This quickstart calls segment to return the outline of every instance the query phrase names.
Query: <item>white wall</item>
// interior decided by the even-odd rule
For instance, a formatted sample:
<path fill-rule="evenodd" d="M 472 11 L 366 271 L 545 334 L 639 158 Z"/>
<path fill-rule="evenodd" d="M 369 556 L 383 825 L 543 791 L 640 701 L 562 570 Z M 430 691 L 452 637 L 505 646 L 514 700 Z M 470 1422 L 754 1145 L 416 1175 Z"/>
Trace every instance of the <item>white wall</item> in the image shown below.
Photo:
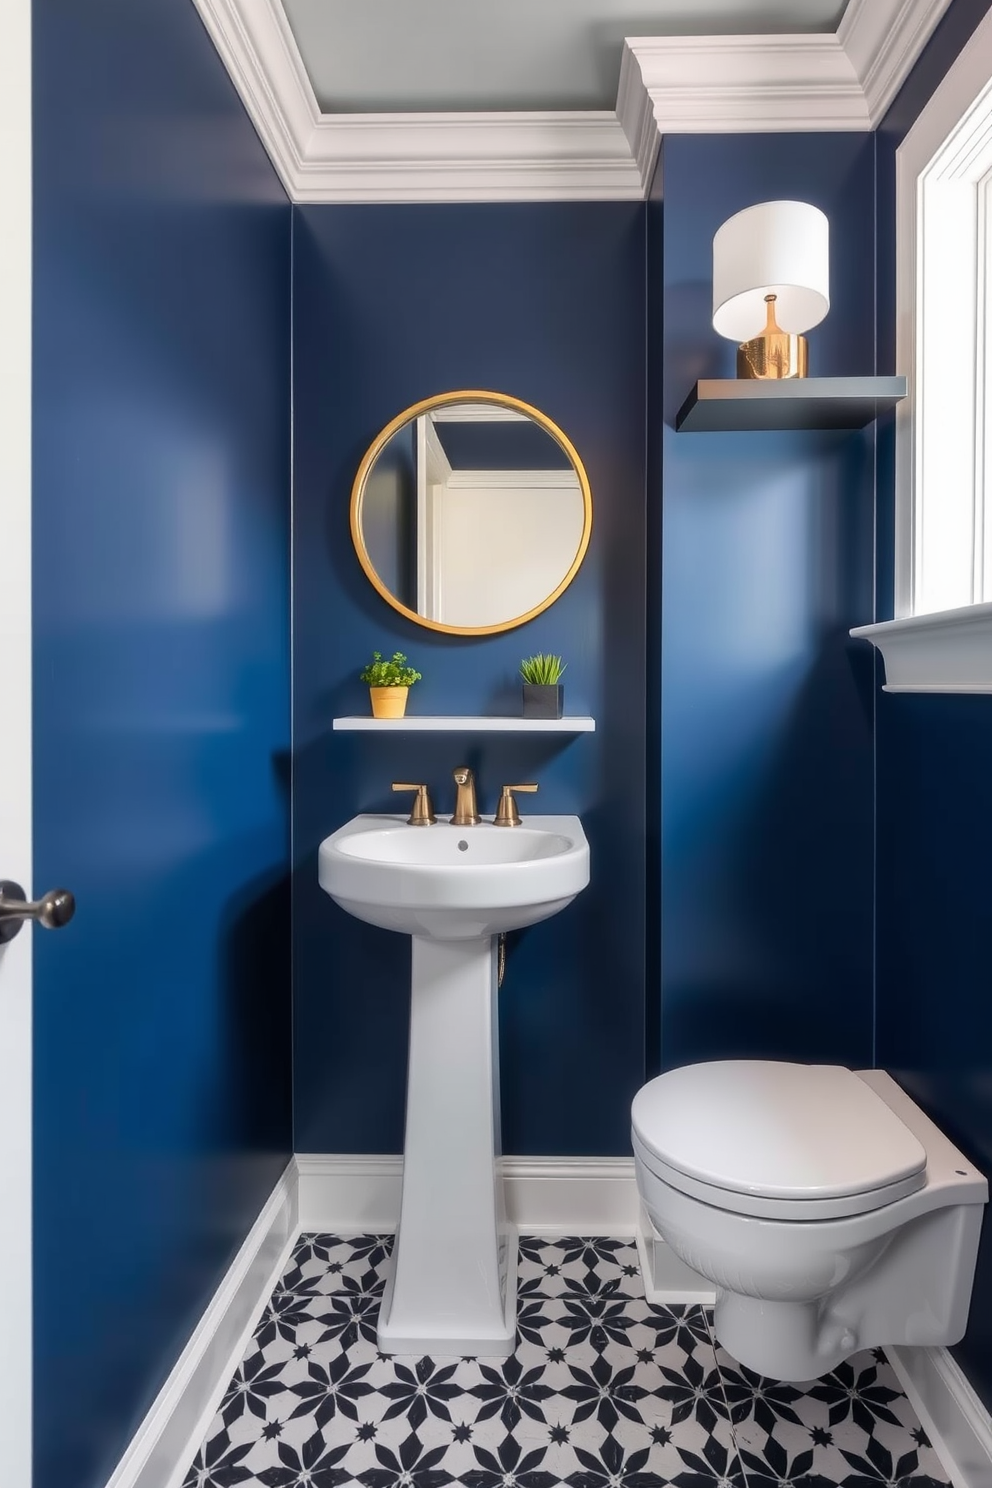
<path fill-rule="evenodd" d="M 3 658 L 0 716 L 0 879 L 14 879 L 32 891 L 31 834 L 31 118 L 30 0 L 5 0 L 0 9 L 0 175 L 4 192 L 3 228 L 0 232 L 0 654 Z M 31 931 L 27 929 L 0 951 L 0 1182 L 4 1217 L 0 1227 L 0 1287 L 4 1296 L 4 1322 L 0 1334 L 0 1448 L 3 1483 L 31 1488 Z"/>

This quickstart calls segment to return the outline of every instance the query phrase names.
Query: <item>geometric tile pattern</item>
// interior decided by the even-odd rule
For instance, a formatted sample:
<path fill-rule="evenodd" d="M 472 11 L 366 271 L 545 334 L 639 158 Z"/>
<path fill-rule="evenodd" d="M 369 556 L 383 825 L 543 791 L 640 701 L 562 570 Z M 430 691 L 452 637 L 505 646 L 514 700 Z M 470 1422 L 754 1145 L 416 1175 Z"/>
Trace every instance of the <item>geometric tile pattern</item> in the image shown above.
<path fill-rule="evenodd" d="M 183 1488 L 332 1488 L 353 1483 L 368 1488 L 555 1488 L 917 1488 L 945 1488 L 949 1481 L 881 1350 L 857 1354 L 823 1379 L 799 1386 L 766 1380 L 741 1367 L 715 1343 L 707 1310 L 697 1306 L 658 1306 L 645 1301 L 634 1242 L 624 1239 L 519 1239 L 517 1351 L 505 1361 L 380 1355 L 374 1335 L 392 1236 L 302 1235 L 188 1474 Z"/>

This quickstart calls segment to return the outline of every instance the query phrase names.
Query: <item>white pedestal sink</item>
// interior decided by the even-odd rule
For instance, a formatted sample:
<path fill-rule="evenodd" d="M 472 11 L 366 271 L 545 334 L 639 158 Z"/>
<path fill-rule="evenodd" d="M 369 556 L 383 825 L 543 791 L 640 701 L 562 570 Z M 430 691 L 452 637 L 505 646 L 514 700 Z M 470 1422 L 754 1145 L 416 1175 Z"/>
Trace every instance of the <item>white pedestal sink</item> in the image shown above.
<path fill-rule="evenodd" d="M 378 1328 L 379 1348 L 386 1353 L 508 1356 L 514 1348 L 516 1236 L 506 1219 L 496 1159 L 499 1152 L 499 1099 L 495 940 L 498 933 L 535 923 L 562 910 L 589 882 L 589 849 L 578 817 L 528 816 L 521 827 L 453 827 L 443 818 L 430 827 L 410 827 L 403 816 L 361 815 L 325 840 L 319 848 L 319 883 L 345 910 L 370 923 L 412 936 L 411 1014 L 403 1185 L 400 1222 Z"/>

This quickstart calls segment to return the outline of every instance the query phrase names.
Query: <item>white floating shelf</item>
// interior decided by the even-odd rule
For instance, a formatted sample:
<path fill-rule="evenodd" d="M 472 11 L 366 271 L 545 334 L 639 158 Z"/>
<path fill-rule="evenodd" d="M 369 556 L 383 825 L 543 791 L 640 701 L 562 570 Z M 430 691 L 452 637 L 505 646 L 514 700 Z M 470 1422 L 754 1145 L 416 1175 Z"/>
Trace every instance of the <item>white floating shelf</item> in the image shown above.
<path fill-rule="evenodd" d="M 338 731 L 408 732 L 473 732 L 558 733 L 568 734 L 594 732 L 596 727 L 594 718 L 587 716 L 574 716 L 557 719 L 538 719 L 509 716 L 414 716 L 395 719 L 379 719 L 368 716 L 337 717 L 333 721 L 333 730 Z"/>

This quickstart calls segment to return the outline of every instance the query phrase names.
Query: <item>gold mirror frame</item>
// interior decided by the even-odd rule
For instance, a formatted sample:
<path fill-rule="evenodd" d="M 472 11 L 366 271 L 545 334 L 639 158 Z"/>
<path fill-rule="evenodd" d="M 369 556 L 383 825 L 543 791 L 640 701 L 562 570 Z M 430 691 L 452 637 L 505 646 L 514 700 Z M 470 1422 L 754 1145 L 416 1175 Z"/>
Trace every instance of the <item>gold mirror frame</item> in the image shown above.
<path fill-rule="evenodd" d="M 574 446 L 560 427 L 539 409 L 510 395 L 477 389 L 465 389 L 437 395 L 415 403 L 396 416 L 378 435 L 362 459 L 352 489 L 350 508 L 350 524 L 352 541 L 361 566 L 373 587 L 391 607 L 419 626 L 439 632 L 463 636 L 477 636 L 501 633 L 523 625 L 553 605 L 572 582 L 585 557 L 590 541 L 592 522 L 592 502 L 590 485 L 584 466 Z M 401 428 L 421 415 L 434 409 L 461 402 L 485 403 L 514 410 L 529 417 L 558 443 L 570 460 L 579 482 L 583 503 L 583 531 L 573 562 L 563 579 L 549 596 L 528 612 L 498 624 L 478 627 L 455 626 L 425 618 L 399 601 L 383 583 L 371 562 L 362 532 L 361 512 L 367 478 L 384 446 Z"/>

